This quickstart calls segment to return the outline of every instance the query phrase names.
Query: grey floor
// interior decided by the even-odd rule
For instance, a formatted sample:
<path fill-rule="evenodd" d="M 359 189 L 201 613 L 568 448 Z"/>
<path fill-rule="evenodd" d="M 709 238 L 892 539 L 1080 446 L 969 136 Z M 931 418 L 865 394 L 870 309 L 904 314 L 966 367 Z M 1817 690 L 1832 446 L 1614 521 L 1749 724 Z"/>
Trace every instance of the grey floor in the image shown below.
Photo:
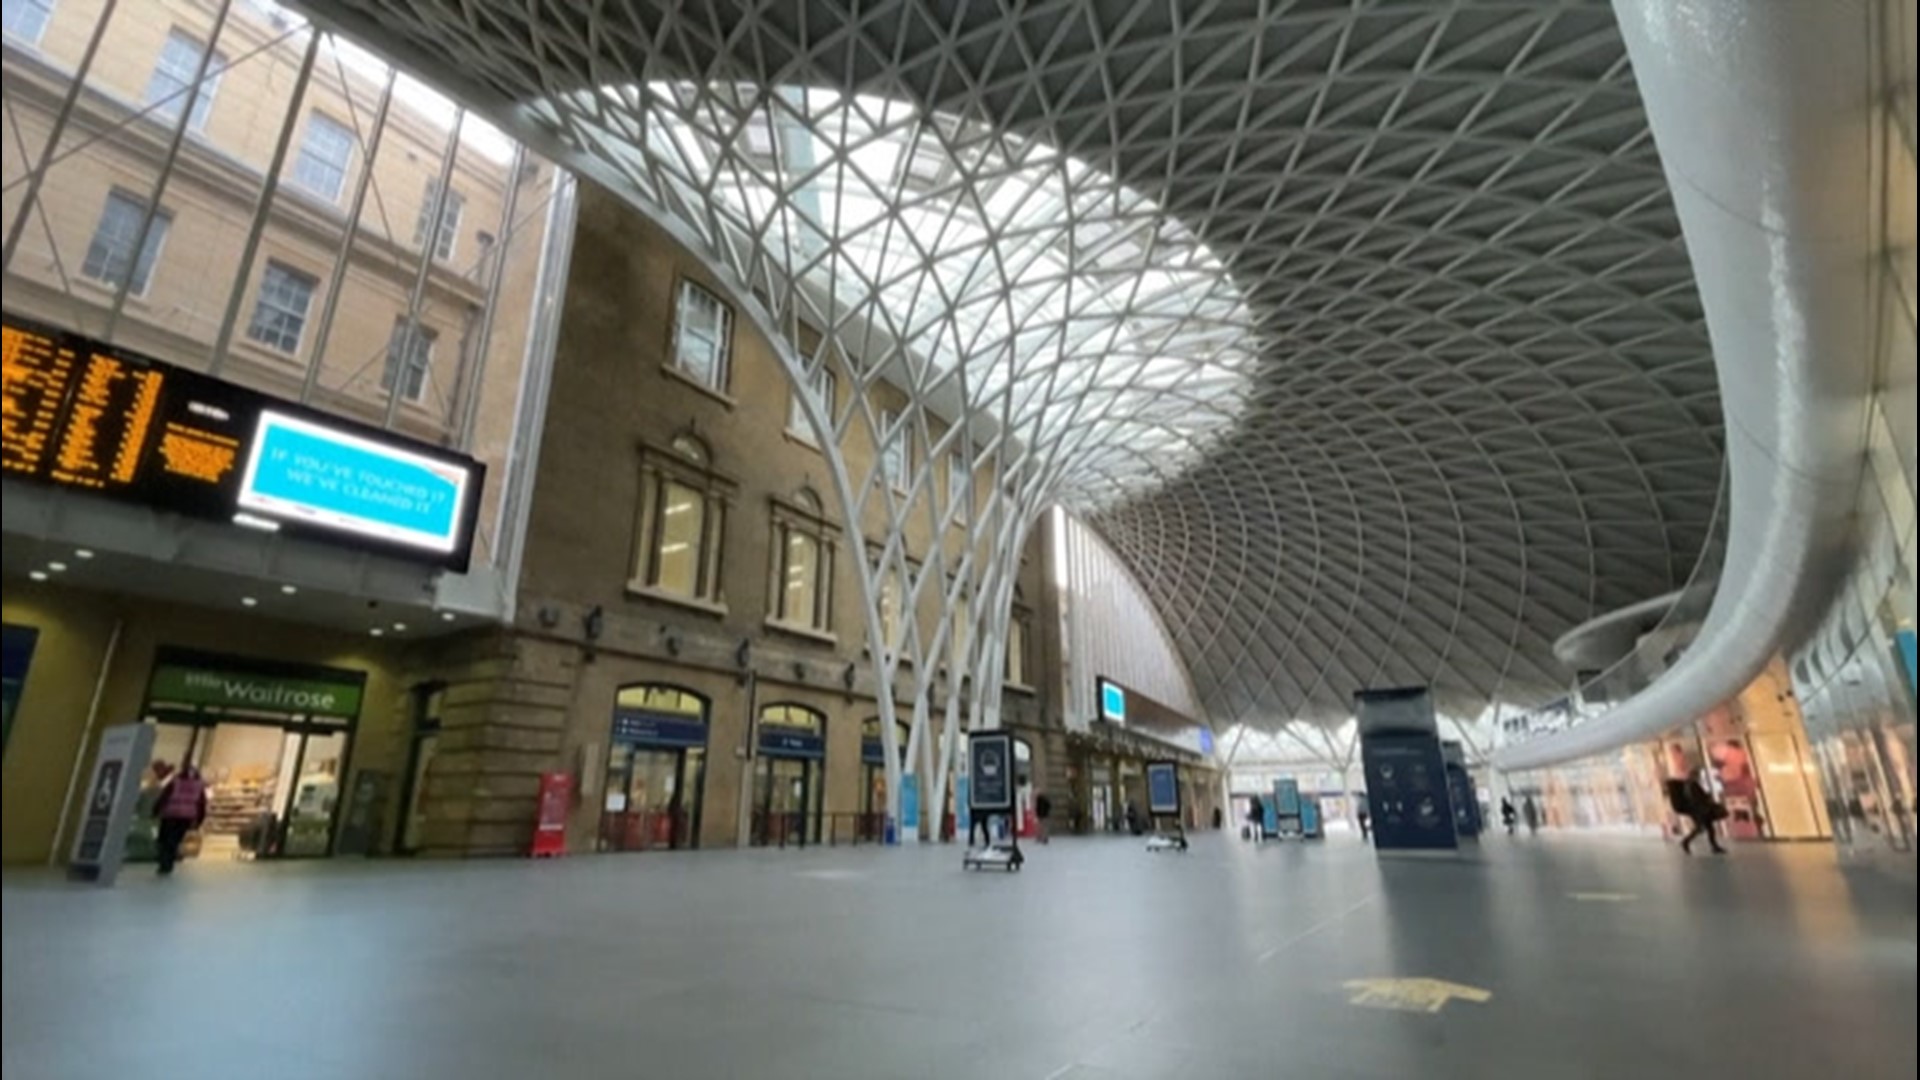
<path fill-rule="evenodd" d="M 112 892 L 73 887 L 42 873 L 4 876 L 4 1073 L 7 1078 L 217 1078 L 768 1077 L 1083 1080 L 1150 1078 L 1870 1078 L 1915 1076 L 1915 902 L 1912 881 L 1838 870 L 1825 847 L 1742 848 L 1726 860 L 1688 859 L 1657 841 L 1621 838 L 1489 839 L 1474 856 L 1447 863 L 1379 862 L 1352 837 L 1258 849 L 1211 834 L 1186 855 L 1149 855 L 1130 839 L 1066 840 L 1038 850 L 1017 877 L 962 873 L 953 848 L 615 856 L 548 863 L 189 865 L 170 883 L 133 872 Z M 1491 991 L 1492 999 L 1431 1014 L 1356 1007 L 1343 983 L 1381 977 L 1431 977 Z"/>

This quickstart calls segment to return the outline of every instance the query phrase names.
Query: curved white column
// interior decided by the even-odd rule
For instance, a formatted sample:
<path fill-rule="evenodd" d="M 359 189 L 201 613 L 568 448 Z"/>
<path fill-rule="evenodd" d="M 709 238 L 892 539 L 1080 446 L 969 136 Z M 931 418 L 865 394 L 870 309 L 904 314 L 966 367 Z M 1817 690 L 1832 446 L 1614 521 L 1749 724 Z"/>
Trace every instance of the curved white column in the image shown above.
<path fill-rule="evenodd" d="M 1853 500 L 1864 457 L 1864 413 L 1872 370 L 1871 330 L 1877 202 L 1874 116 L 1885 96 L 1877 78 L 1877 4 L 1870 0 L 1614 0 L 1686 239 L 1715 353 L 1726 422 L 1731 514 L 1725 567 L 1709 618 L 1689 651 L 1649 689 L 1597 720 L 1501 750 L 1493 761 L 1505 771 L 1542 767 L 1618 748 L 1691 720 L 1743 689 L 1776 652 L 1796 644 L 1844 568 Z"/>

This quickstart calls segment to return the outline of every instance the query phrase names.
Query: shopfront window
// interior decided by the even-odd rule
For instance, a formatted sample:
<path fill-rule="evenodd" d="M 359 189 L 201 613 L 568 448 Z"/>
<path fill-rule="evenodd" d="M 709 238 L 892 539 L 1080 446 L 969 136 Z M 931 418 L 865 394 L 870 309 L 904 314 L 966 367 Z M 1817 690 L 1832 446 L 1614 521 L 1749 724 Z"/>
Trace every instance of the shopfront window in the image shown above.
<path fill-rule="evenodd" d="M 157 727 L 154 752 L 142 785 L 142 811 L 149 810 L 164 784 L 184 765 L 196 766 L 208 785 L 208 816 L 183 847 L 184 856 L 217 858 L 316 857 L 332 854 L 343 782 L 364 687 L 364 673 L 163 648 L 150 680 L 144 719 Z M 152 813 L 140 813 L 131 826 L 128 858 L 150 858 L 155 851 Z"/>
<path fill-rule="evenodd" d="M 636 851 L 697 847 L 702 813 L 709 724 L 707 699 L 681 688 L 657 684 L 635 684 L 617 691 L 612 724 L 599 839 L 602 851 Z"/>
<path fill-rule="evenodd" d="M 821 711 L 804 705 L 783 703 L 764 706 L 759 713 L 753 793 L 754 803 L 751 838 L 755 846 L 803 846 L 820 841 L 823 829 L 826 745 L 825 740 L 826 717 Z"/>

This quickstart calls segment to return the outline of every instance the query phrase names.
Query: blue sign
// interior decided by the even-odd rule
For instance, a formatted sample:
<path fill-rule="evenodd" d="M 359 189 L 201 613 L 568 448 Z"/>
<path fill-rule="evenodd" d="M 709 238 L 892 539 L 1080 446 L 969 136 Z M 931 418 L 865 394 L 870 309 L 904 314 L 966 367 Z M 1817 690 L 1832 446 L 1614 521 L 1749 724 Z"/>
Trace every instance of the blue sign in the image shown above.
<path fill-rule="evenodd" d="M 664 747 L 702 747 L 707 742 L 707 726 L 703 721 L 678 714 L 627 708 L 616 708 L 614 715 L 611 738 L 615 741 L 637 745 Z"/>
<path fill-rule="evenodd" d="M 1198 743 L 1201 755 L 1212 755 L 1215 750 L 1215 742 L 1214 735 L 1210 728 L 1202 727 L 1198 729 Z"/>
<path fill-rule="evenodd" d="M 884 750 L 879 739 L 870 737 L 862 739 L 861 752 L 862 762 L 868 765 L 879 766 L 885 765 Z"/>
<path fill-rule="evenodd" d="M 901 813 L 903 829 L 917 832 L 920 825 L 920 793 L 918 777 L 913 774 L 906 774 L 901 777 Z"/>
<path fill-rule="evenodd" d="M 759 728 L 758 745 L 762 754 L 775 757 L 821 759 L 825 757 L 824 737 L 812 729 L 763 723 Z"/>
<path fill-rule="evenodd" d="M 236 501 L 242 511 L 443 554 L 454 552 L 460 543 L 472 473 L 461 466 L 310 420 L 269 409 L 261 412 Z"/>
<path fill-rule="evenodd" d="M 1148 792 L 1149 813 L 1155 815 L 1177 815 L 1180 811 L 1180 795 L 1176 766 L 1170 762 L 1148 763 L 1145 770 Z"/>
<path fill-rule="evenodd" d="M 1912 629 L 1896 630 L 1896 641 L 1908 675 L 1910 688 L 1920 685 L 1917 681 L 1917 669 L 1920 669 L 1920 657 L 1917 657 L 1916 632 Z"/>
<path fill-rule="evenodd" d="M 960 834 L 970 834 L 972 826 L 969 796 L 968 777 L 961 775 L 954 778 L 955 789 L 956 827 Z"/>
<path fill-rule="evenodd" d="M 0 715 L 0 746 L 4 746 L 10 735 L 19 700 L 37 641 L 37 629 L 25 626 L 5 624 L 3 649 L 0 653 L 0 675 L 4 675 L 0 688 L 0 706 L 4 711 Z"/>
<path fill-rule="evenodd" d="M 1273 787 L 1273 795 L 1277 815 L 1282 818 L 1297 818 L 1301 816 L 1302 801 L 1298 783 L 1295 779 L 1288 778 L 1275 780 Z"/>
<path fill-rule="evenodd" d="M 1127 714 L 1127 698 L 1123 688 L 1101 677 L 1097 682 L 1099 694 L 1101 718 L 1116 723 L 1125 723 Z"/>
<path fill-rule="evenodd" d="M 1317 799 L 1306 799 L 1300 803 L 1300 819 L 1302 836 L 1319 838 L 1323 833 Z"/>
<path fill-rule="evenodd" d="M 1269 798 L 1262 801 L 1262 822 L 1263 830 L 1266 835 L 1279 835 L 1279 818 L 1276 812 L 1274 799 Z"/>
<path fill-rule="evenodd" d="M 1452 850 L 1459 846 L 1447 772 L 1439 741 L 1434 735 L 1417 733 L 1375 734 L 1362 736 L 1362 756 L 1375 845 L 1378 850 Z"/>

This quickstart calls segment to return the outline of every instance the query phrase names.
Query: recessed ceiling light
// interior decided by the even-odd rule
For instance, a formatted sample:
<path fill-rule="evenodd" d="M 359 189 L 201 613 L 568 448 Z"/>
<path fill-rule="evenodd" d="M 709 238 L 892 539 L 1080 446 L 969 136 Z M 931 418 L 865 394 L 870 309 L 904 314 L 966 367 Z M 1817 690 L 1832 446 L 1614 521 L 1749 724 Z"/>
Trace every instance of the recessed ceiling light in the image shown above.
<path fill-rule="evenodd" d="M 48 580 L 48 575 L 45 571 L 35 570 L 29 573 L 30 579 L 36 582 L 43 582 Z"/>
<path fill-rule="evenodd" d="M 68 568 L 66 563 L 59 561 L 52 561 L 48 563 L 47 569 L 52 572 L 56 573 L 65 572 Z"/>
<path fill-rule="evenodd" d="M 280 587 L 280 591 L 285 595 L 294 595 L 298 592 L 298 588 L 291 584 L 285 584 Z"/>
<path fill-rule="evenodd" d="M 75 550 L 74 554 L 78 558 L 83 560 L 92 559 L 95 553 L 89 549 L 81 548 Z"/>
<path fill-rule="evenodd" d="M 370 628 L 369 634 L 374 637 L 379 637 L 383 636 L 384 631 L 378 627 Z"/>
<path fill-rule="evenodd" d="M 257 606 L 258 602 L 257 598 L 250 596 L 243 596 L 241 599 L 242 606 L 251 607 Z"/>
<path fill-rule="evenodd" d="M 396 622 L 392 624 L 392 629 L 396 632 L 405 632 L 408 625 L 403 622 Z"/>
<path fill-rule="evenodd" d="M 450 622 L 455 621 L 456 617 L 455 613 L 451 612 L 442 612 L 440 617 L 443 621 Z"/>

